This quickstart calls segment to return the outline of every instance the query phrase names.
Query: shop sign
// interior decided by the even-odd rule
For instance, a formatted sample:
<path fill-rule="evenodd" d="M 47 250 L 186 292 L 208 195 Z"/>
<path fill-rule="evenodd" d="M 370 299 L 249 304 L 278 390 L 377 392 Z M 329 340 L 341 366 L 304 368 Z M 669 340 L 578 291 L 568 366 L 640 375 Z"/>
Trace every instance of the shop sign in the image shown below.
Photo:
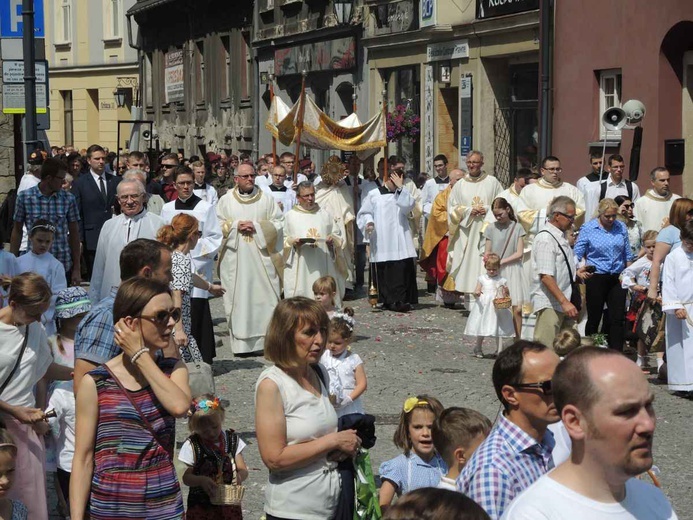
<path fill-rule="evenodd" d="M 165 103 L 183 102 L 185 94 L 184 83 L 184 54 L 182 49 L 166 53 L 165 58 L 165 68 L 164 72 L 165 78 Z"/>
<path fill-rule="evenodd" d="M 354 37 L 348 37 L 327 41 L 323 41 L 282 49 L 275 50 L 275 75 L 280 76 L 292 74 L 300 74 L 304 70 L 308 72 L 325 71 L 340 71 L 352 69 L 356 66 L 356 46 Z"/>
<path fill-rule="evenodd" d="M 420 27 L 427 27 L 436 25 L 436 10 L 437 0 L 421 0 L 420 15 Z"/>
<path fill-rule="evenodd" d="M 469 57 L 469 49 L 468 40 L 462 40 L 454 42 L 444 42 L 427 45 L 427 62 L 467 58 Z"/>
<path fill-rule="evenodd" d="M 481 19 L 494 17 L 512 14 L 539 9 L 539 0 L 477 0 L 477 19 Z"/>

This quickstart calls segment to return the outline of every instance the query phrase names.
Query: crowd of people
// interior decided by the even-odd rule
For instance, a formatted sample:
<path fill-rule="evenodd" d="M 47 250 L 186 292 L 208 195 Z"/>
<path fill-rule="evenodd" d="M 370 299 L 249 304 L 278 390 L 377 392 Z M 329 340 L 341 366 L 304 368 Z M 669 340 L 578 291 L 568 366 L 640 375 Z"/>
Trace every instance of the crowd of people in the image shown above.
<path fill-rule="evenodd" d="M 263 356 L 273 364 L 257 379 L 255 408 L 258 449 L 270 475 L 265 494 L 266 519 L 353 519 L 355 503 L 374 493 L 360 492 L 355 474 L 374 438 L 374 418 L 366 413 L 363 396 L 369 386 L 362 358 L 350 348 L 357 321 L 346 301 L 366 295 L 384 311 L 413 312 L 418 304 L 417 272 L 424 269 L 429 290 L 445 308 L 468 312 L 464 334 L 472 338 L 472 357 L 495 357 L 492 380 L 503 410 L 493 422 L 472 409 L 444 406 L 432 395 L 413 396 L 405 400 L 393 442 L 404 453 L 380 466 L 381 488 L 369 505 L 376 518 L 442 518 L 457 507 L 459 518 L 677 518 L 663 494 L 634 478 L 650 469 L 654 413 L 646 377 L 651 351 L 676 395 L 693 397 L 691 341 L 693 234 L 693 201 L 670 193 L 668 170 L 656 167 L 650 174 L 651 188 L 641 197 L 637 185 L 623 178 L 623 157 L 590 155 L 591 172 L 574 186 L 564 181 L 558 157 L 544 157 L 538 172 L 520 168 L 507 190 L 485 169 L 483 152 L 470 151 L 462 167 L 449 170 L 446 156 L 435 156 L 433 177 L 409 178 L 403 160 L 393 155 L 370 169 L 355 158 L 330 157 L 318 175 L 312 161 L 291 154 L 229 157 L 211 152 L 201 158 L 166 152 L 154 164 L 140 151 L 118 156 L 97 144 L 77 154 L 68 148 L 34 153 L 14 199 L 9 252 L 0 250 L 0 339 L 9 349 L 0 366 L 0 409 L 6 427 L 0 433 L 0 469 L 16 466 L 0 507 L 39 520 L 47 518 L 45 470 L 54 470 L 63 514 L 72 518 L 184 518 L 186 514 L 174 465 L 175 418 L 187 417 L 191 435 L 177 455 L 187 468 L 181 481 L 190 488 L 186 518 L 243 518 L 237 495 L 248 474 L 242 454 L 245 444 L 233 430 L 223 430 L 224 406 L 214 390 L 211 368 L 217 353 L 209 298 L 221 297 L 234 356 Z M 494 339 L 494 354 L 483 354 L 484 338 Z M 635 364 L 621 354 L 632 349 Z"/>

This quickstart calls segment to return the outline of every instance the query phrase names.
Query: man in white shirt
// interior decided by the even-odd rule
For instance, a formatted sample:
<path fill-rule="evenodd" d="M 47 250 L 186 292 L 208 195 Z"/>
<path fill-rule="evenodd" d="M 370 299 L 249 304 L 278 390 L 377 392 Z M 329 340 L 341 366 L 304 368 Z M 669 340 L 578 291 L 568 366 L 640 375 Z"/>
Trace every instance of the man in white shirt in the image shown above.
<path fill-rule="evenodd" d="M 446 188 L 449 184 L 450 179 L 447 170 L 448 159 L 445 155 L 441 154 L 434 157 L 433 163 L 435 171 L 435 176 L 427 180 L 421 191 L 421 199 L 423 211 L 426 221 L 430 216 L 433 202 L 438 194 Z"/>
<path fill-rule="evenodd" d="M 617 196 L 626 196 L 634 203 L 640 196 L 638 185 L 622 177 L 625 169 L 625 162 L 623 157 L 617 153 L 609 157 L 608 162 L 608 176 L 601 182 L 590 183 L 583 191 L 585 201 L 586 221 L 594 217 L 599 203 L 602 199 L 607 198 L 613 199 Z"/>
<path fill-rule="evenodd" d="M 515 174 L 512 185 L 498 194 L 497 198 L 504 198 L 512 207 L 516 215 L 522 210 L 527 209 L 520 197 L 521 191 L 529 184 L 531 179 L 537 179 L 539 175 L 534 173 L 528 168 L 519 168 Z"/>
<path fill-rule="evenodd" d="M 639 199 L 634 208 L 634 216 L 641 224 L 643 230 L 654 230 L 658 231 L 669 224 L 669 211 L 674 201 L 681 196 L 672 193 L 670 187 L 670 174 L 666 168 L 660 167 L 656 167 L 651 171 L 650 176 L 651 184 L 652 188 L 646 191 L 644 195 Z"/>
<path fill-rule="evenodd" d="M 205 166 L 202 161 L 195 161 L 190 166 L 193 171 L 194 181 L 193 193 L 201 199 L 207 202 L 212 206 L 215 206 L 218 200 L 216 189 L 210 184 L 206 182 L 207 174 Z"/>
<path fill-rule="evenodd" d="M 600 181 L 600 178 L 602 178 L 608 174 L 607 170 L 602 171 L 603 157 L 601 150 L 597 151 L 593 151 L 589 154 L 590 164 L 592 171 L 577 181 L 576 186 L 583 194 L 583 196 L 586 196 L 586 191 L 589 186 Z"/>
<path fill-rule="evenodd" d="M 277 202 L 284 215 L 290 211 L 296 203 L 296 193 L 291 187 L 291 181 L 286 181 L 287 177 L 285 166 L 276 166 L 272 169 L 271 176 L 271 183 L 266 187 L 259 186 Z"/>
<path fill-rule="evenodd" d="M 631 361 L 616 351 L 594 347 L 583 347 L 567 356 L 557 367 L 552 380 L 554 402 L 572 442 L 571 457 L 551 472 L 538 480 L 511 503 L 502 518 L 509 520 L 676 520 L 677 516 L 664 494 L 652 484 L 635 478 L 650 469 L 653 463 L 652 446 L 656 422 L 653 406 L 653 392 L 641 370 Z"/>

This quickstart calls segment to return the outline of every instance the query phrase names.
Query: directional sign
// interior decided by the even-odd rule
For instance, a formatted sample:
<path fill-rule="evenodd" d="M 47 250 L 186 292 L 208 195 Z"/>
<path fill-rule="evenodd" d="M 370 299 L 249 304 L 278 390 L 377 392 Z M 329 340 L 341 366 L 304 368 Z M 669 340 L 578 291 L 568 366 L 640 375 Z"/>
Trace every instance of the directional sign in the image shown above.
<path fill-rule="evenodd" d="M 15 60 L 8 60 L 2 62 L 2 71 L 3 83 L 8 83 L 19 84 L 24 83 L 24 65 L 23 61 Z M 37 83 L 46 83 L 47 79 L 47 61 L 37 61 L 35 64 L 35 74 Z"/>
<path fill-rule="evenodd" d="M 22 38 L 23 34 L 22 5 L 22 0 L 0 0 L 0 36 L 3 38 Z M 44 5 L 43 0 L 34 0 L 34 36 L 41 38 L 45 37 L 45 27 Z"/>

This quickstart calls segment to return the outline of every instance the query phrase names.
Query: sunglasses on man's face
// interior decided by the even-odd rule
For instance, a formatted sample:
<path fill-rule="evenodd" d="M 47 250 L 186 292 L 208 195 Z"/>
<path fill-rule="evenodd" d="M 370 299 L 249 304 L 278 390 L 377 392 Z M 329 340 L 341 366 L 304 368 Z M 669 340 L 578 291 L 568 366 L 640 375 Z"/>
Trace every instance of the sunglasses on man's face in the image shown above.
<path fill-rule="evenodd" d="M 161 310 L 156 313 L 152 315 L 142 315 L 138 316 L 142 319 L 145 319 L 159 326 L 166 326 L 171 318 L 172 318 L 176 324 L 181 318 L 181 311 L 178 307 L 171 310 Z"/>
<path fill-rule="evenodd" d="M 548 380 L 535 383 L 524 383 L 509 385 L 516 389 L 536 389 L 540 390 L 545 395 L 549 396 L 553 394 L 552 387 L 552 381 Z"/>

